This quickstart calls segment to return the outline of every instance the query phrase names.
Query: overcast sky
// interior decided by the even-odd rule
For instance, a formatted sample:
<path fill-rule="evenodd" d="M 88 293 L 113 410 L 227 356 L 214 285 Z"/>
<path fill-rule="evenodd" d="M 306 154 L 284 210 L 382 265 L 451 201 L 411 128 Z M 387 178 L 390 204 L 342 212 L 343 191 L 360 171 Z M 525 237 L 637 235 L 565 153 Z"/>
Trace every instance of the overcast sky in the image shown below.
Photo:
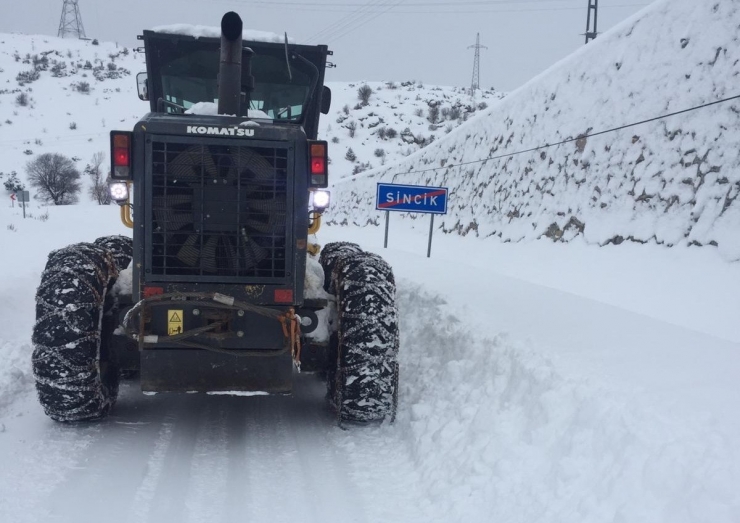
<path fill-rule="evenodd" d="M 481 44 L 489 48 L 481 50 L 480 78 L 482 87 L 510 91 L 583 45 L 588 0 L 225 0 L 78 0 L 83 22 L 88 37 L 114 41 L 133 47 L 137 45 L 135 37 L 142 29 L 164 24 L 183 23 L 218 26 L 223 12 L 234 10 L 242 16 L 246 28 L 288 33 L 300 43 L 325 43 L 335 52 L 333 59 L 338 67 L 328 73 L 328 80 L 345 81 L 415 80 L 430 85 L 470 86 L 475 50 L 469 49 L 479 31 Z M 56 35 L 62 11 L 63 0 L 22 0 L 5 9 L 0 20 L 0 31 Z M 598 30 L 603 32 L 649 4 L 650 0 L 600 0 Z"/>

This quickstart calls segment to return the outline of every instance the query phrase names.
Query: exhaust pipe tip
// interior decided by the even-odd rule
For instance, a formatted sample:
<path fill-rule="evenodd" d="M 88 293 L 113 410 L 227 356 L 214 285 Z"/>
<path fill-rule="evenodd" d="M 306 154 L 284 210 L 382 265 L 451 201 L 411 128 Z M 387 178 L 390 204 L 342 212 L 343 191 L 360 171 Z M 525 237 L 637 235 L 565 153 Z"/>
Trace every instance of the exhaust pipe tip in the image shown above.
<path fill-rule="evenodd" d="M 218 83 L 218 114 L 240 116 L 242 53 L 242 20 L 236 12 L 228 12 L 222 17 L 221 28 L 221 38 L 220 61 Z"/>
<path fill-rule="evenodd" d="M 241 17 L 235 12 L 232 11 L 227 13 L 222 17 L 221 26 L 223 36 L 229 41 L 233 41 L 242 36 L 243 30 L 243 25 Z"/>

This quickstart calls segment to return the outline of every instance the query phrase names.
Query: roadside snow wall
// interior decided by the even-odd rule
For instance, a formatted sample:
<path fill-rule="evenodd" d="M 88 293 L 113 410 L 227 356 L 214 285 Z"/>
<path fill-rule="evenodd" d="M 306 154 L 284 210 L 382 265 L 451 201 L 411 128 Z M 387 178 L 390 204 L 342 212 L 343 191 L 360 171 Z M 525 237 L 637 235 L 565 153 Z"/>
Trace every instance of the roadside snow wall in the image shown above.
<path fill-rule="evenodd" d="M 662 0 L 651 5 L 548 70 L 434 144 L 399 163 L 336 182 L 328 223 L 381 224 L 381 212 L 375 210 L 376 182 L 444 186 L 450 189 L 448 215 L 438 222 L 442 231 L 519 241 L 545 237 L 564 242 L 582 234 L 588 243 L 607 244 L 627 240 L 675 245 L 717 245 L 725 259 L 740 260 L 740 202 L 740 99 L 622 130 L 494 160 L 481 160 L 610 129 L 740 94 L 740 3 L 732 0 Z M 414 220 L 422 215 L 404 215 Z"/>

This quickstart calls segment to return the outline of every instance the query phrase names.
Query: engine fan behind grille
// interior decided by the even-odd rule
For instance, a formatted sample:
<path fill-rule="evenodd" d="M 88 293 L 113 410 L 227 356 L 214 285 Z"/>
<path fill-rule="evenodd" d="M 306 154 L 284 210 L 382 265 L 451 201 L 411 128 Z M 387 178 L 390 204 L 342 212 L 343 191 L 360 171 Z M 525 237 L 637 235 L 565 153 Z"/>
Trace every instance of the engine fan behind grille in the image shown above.
<path fill-rule="evenodd" d="M 274 148 L 218 145 L 193 145 L 157 141 L 152 144 L 152 210 L 153 224 L 151 238 L 152 260 L 152 275 L 282 278 L 286 276 L 287 187 L 288 151 L 284 148 Z"/>

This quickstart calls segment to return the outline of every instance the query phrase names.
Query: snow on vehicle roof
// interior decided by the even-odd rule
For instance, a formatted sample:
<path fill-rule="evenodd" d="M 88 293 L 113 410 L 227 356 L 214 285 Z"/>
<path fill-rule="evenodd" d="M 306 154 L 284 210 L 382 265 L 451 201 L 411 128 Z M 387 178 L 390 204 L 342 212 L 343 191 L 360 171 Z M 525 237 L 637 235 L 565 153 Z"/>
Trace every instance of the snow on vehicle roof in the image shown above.
<path fill-rule="evenodd" d="M 220 38 L 221 34 L 221 27 L 183 24 L 173 24 L 153 27 L 152 31 L 159 33 L 173 34 L 191 36 L 196 38 L 207 37 Z M 265 31 L 251 30 L 245 29 L 243 32 L 243 39 L 249 41 L 254 41 L 276 43 L 283 43 L 286 38 L 282 35 Z M 288 39 L 289 43 L 296 43 L 290 36 Z"/>
<path fill-rule="evenodd" d="M 202 115 L 219 115 L 218 110 L 218 104 L 210 102 L 199 102 L 194 104 L 189 109 L 185 110 L 185 114 Z M 264 119 L 273 120 L 268 114 L 263 111 L 249 108 L 248 111 L 248 117 L 251 118 Z M 246 127 L 255 125 L 255 123 L 249 122 L 243 122 L 240 124 Z M 225 116 L 234 116 L 232 115 L 222 115 Z M 243 124 L 251 124 L 249 125 L 245 125 Z"/>

